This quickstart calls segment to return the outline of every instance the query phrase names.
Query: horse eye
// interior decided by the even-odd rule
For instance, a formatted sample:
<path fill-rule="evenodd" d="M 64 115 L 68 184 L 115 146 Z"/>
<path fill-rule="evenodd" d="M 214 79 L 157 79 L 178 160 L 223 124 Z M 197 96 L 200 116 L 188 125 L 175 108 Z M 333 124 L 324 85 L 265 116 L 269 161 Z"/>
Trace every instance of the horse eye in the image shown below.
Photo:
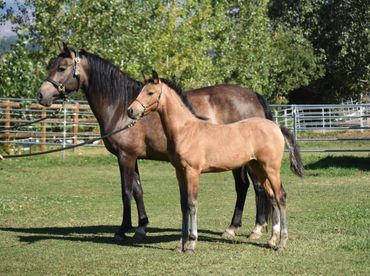
<path fill-rule="evenodd" d="M 66 69 L 67 68 L 62 66 L 57 69 L 58 72 L 62 72 L 66 70 Z"/>
<path fill-rule="evenodd" d="M 150 96 L 152 96 L 156 93 L 152 92 L 148 92 L 149 97 Z"/>

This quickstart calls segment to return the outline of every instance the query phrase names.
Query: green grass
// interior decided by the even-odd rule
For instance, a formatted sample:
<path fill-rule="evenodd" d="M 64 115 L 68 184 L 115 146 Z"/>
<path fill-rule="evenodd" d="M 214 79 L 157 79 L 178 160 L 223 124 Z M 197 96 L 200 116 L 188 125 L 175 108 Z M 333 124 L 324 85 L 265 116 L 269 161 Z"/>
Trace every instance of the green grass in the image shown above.
<path fill-rule="evenodd" d="M 213 274 L 218 275 L 275 274 L 310 275 L 370 275 L 370 158 L 368 154 L 346 155 L 303 154 L 308 175 L 302 180 L 290 173 L 286 159 L 281 173 L 288 195 L 289 238 L 286 251 L 280 254 L 265 247 L 269 232 L 258 241 L 249 241 L 247 235 L 253 226 L 255 209 L 253 188 L 249 193 L 245 209 L 243 230 L 235 240 L 224 240 L 221 234 L 230 221 L 234 206 L 235 194 L 230 173 L 201 175 L 198 224 L 199 230 L 199 239 L 196 256 L 188 256 L 171 251 L 180 237 L 181 219 L 178 190 L 173 168 L 167 163 L 141 160 L 139 164 L 145 193 L 145 202 L 150 221 L 149 234 L 143 242 L 135 241 L 131 232 L 123 244 L 115 244 L 111 239 L 120 222 L 122 213 L 118 167 L 113 157 L 99 151 L 85 149 L 74 154 L 68 154 L 64 161 L 59 154 L 46 157 L 19 159 L 10 159 L 0 162 L 0 275 L 62 275 L 111 274 L 128 275 L 196 275 Z M 134 224 L 137 220 L 135 206 L 133 206 Z"/>

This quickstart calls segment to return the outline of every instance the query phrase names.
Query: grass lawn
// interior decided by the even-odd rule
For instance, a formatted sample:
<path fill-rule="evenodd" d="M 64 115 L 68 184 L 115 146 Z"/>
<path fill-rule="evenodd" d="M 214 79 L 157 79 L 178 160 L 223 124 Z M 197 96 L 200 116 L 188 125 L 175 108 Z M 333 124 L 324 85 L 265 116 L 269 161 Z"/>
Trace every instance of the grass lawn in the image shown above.
<path fill-rule="evenodd" d="M 307 176 L 302 180 L 290 173 L 286 157 L 282 173 L 283 182 L 288 195 L 289 238 L 286 251 L 280 254 L 265 247 L 271 230 L 258 241 L 249 241 L 247 235 L 253 226 L 255 209 L 253 187 L 248 195 L 244 217 L 244 226 L 238 237 L 233 240 L 226 240 L 220 236 L 230 222 L 234 206 L 235 194 L 231 173 L 223 173 L 202 175 L 200 184 L 198 225 L 199 229 L 199 240 L 195 256 L 189 256 L 171 251 L 180 237 L 181 219 L 178 190 L 174 170 L 169 163 L 140 160 L 139 164 L 145 195 L 145 201 L 150 223 L 146 240 L 139 242 L 133 239 L 133 233 L 128 234 L 125 242 L 116 245 L 111 238 L 121 221 L 122 211 L 118 167 L 115 158 L 102 150 L 83 149 L 62 159 L 59 154 L 43 157 L 19 159 L 10 159 L 0 162 L 0 275 L 80 275 L 92 274 L 121 275 L 254 275 L 290 274 L 295 275 L 370 275 L 370 156 L 366 154 L 347 155 L 303 154 Z M 137 222 L 136 210 L 134 206 L 133 223 Z"/>

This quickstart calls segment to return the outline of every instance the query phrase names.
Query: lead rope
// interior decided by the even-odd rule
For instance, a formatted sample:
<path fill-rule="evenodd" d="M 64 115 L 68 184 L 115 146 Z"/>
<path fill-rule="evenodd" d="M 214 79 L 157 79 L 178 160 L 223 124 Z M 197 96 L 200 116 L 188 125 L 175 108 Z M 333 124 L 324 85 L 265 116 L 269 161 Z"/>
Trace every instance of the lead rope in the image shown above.
<path fill-rule="evenodd" d="M 9 132 L 7 131 L 17 129 L 19 128 L 33 125 L 33 124 L 44 121 L 45 120 L 53 117 L 59 113 L 62 109 L 64 107 L 62 107 L 53 112 L 52 113 L 51 115 L 43 117 L 39 119 L 29 122 L 28 123 L 18 124 L 14 126 L 8 127 L 2 127 L 0 128 L 0 132 Z"/>
<path fill-rule="evenodd" d="M 17 158 L 35 156 L 48 154 L 67 150 L 83 146 L 88 144 L 92 144 L 93 142 L 107 138 L 113 135 L 130 128 L 134 126 L 136 123 L 136 121 L 134 121 L 121 128 L 113 131 L 109 133 L 99 137 L 91 139 L 87 141 L 74 145 L 72 145 L 56 149 L 45 151 L 27 154 L 6 155 L 3 156 L 4 159 L 13 158 Z"/>

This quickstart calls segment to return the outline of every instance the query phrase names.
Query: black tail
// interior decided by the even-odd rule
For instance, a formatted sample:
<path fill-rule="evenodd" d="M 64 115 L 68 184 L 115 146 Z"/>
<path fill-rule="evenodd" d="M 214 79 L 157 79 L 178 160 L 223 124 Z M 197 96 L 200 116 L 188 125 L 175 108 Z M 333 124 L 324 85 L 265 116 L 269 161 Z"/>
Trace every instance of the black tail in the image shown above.
<path fill-rule="evenodd" d="M 282 126 L 280 126 L 280 128 L 284 137 L 289 150 L 290 166 L 291 170 L 298 176 L 303 177 L 304 173 L 304 169 L 299 150 L 299 148 L 296 142 L 295 138 L 289 131 L 286 127 Z"/>
<path fill-rule="evenodd" d="M 273 116 L 271 110 L 271 109 L 266 100 L 263 96 L 256 92 L 255 92 L 258 99 L 258 100 L 264 109 L 265 114 L 265 118 L 272 121 L 273 120 Z"/>

